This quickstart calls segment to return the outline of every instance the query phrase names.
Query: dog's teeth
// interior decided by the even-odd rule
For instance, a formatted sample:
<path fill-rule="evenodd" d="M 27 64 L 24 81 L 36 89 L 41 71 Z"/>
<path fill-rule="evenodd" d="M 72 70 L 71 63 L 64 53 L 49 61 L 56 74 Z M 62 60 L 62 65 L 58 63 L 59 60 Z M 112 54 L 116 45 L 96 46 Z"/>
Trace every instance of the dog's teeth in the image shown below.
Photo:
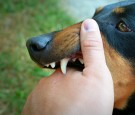
<path fill-rule="evenodd" d="M 74 63 L 76 60 L 76 58 L 75 58 L 72 59 Z"/>
<path fill-rule="evenodd" d="M 64 58 L 66 59 L 62 59 L 60 63 L 62 73 L 65 74 L 66 74 L 66 70 L 69 59 L 70 58 Z"/>
<path fill-rule="evenodd" d="M 47 67 L 49 67 L 49 64 L 44 65 Z"/>
<path fill-rule="evenodd" d="M 84 63 L 83 59 L 79 58 L 79 61 L 82 63 L 80 64 L 84 64 Z"/>
<path fill-rule="evenodd" d="M 56 62 L 54 62 L 50 64 L 52 68 L 54 68 L 56 64 L 54 63 Z"/>

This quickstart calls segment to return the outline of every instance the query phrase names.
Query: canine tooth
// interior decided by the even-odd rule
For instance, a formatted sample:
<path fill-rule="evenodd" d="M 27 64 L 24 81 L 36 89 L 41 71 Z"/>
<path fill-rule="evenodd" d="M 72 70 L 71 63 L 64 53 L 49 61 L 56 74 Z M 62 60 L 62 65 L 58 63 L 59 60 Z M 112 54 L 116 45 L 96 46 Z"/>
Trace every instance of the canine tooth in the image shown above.
<path fill-rule="evenodd" d="M 65 74 L 66 74 L 66 70 L 69 59 L 70 58 L 65 58 L 61 60 L 60 64 L 62 73 Z"/>
<path fill-rule="evenodd" d="M 76 60 L 76 58 L 75 58 L 72 59 L 74 63 Z"/>
<path fill-rule="evenodd" d="M 56 62 L 54 62 L 50 64 L 52 68 L 54 68 L 56 64 L 54 63 Z"/>
<path fill-rule="evenodd" d="M 47 67 L 49 67 L 49 64 L 44 65 Z"/>
<path fill-rule="evenodd" d="M 79 58 L 79 61 L 82 63 L 80 64 L 84 64 L 84 63 L 83 59 Z"/>

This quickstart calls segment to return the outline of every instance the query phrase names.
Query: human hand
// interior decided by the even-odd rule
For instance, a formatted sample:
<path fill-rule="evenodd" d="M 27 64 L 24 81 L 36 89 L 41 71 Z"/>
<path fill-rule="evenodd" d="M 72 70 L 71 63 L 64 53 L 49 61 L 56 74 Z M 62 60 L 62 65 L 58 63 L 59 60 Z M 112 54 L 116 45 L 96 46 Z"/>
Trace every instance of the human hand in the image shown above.
<path fill-rule="evenodd" d="M 84 21 L 81 28 L 81 46 L 84 62 L 85 67 L 82 72 L 69 68 L 68 68 L 67 72 L 64 76 L 60 70 L 56 70 L 56 72 L 52 75 L 50 77 L 41 79 L 41 80 L 36 87 L 29 96 L 23 110 L 22 115 L 110 115 L 112 114 L 114 99 L 113 83 L 111 75 L 106 64 L 103 47 L 102 41 L 99 29 L 97 24 L 94 20 L 90 19 Z"/>

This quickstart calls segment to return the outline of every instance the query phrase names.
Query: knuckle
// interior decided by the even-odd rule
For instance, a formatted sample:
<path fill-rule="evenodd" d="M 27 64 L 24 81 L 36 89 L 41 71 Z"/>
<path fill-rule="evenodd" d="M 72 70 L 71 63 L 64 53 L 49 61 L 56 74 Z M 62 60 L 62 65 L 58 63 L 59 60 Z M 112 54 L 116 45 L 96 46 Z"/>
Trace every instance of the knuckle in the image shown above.
<path fill-rule="evenodd" d="M 82 42 L 82 46 L 85 47 L 94 47 L 92 48 L 96 47 L 94 48 L 98 47 L 96 48 L 102 48 L 103 45 L 101 41 L 96 40 L 92 39 L 94 40 L 83 40 Z"/>

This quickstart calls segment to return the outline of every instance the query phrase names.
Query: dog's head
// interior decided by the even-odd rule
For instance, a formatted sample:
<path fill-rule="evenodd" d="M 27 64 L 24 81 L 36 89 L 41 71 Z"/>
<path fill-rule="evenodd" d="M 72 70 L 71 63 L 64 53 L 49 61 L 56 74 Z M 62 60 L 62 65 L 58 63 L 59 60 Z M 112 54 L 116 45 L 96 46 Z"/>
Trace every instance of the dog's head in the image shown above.
<path fill-rule="evenodd" d="M 94 16 L 93 17 L 97 22 L 99 26 L 102 36 L 104 47 L 107 64 L 111 72 L 114 81 L 115 95 L 115 103 L 114 107 L 117 108 L 121 109 L 125 107 L 128 103 L 129 97 L 130 97 L 134 94 L 135 90 L 135 76 L 134 74 L 135 70 L 134 65 L 135 67 L 135 2 L 131 1 L 125 1 L 127 2 L 122 2 L 106 6 L 107 7 L 98 8 Z M 57 68 L 61 66 L 63 73 L 65 70 L 66 64 L 70 67 L 74 67 L 81 70 L 84 68 L 82 57 L 82 55 L 80 45 L 80 31 L 81 23 L 80 23 L 73 25 L 64 29 L 60 31 L 56 31 L 51 33 L 42 35 L 35 37 L 32 38 L 27 41 L 27 47 L 30 55 L 33 60 L 41 66 L 44 67 L 49 66 L 47 67 Z"/>

